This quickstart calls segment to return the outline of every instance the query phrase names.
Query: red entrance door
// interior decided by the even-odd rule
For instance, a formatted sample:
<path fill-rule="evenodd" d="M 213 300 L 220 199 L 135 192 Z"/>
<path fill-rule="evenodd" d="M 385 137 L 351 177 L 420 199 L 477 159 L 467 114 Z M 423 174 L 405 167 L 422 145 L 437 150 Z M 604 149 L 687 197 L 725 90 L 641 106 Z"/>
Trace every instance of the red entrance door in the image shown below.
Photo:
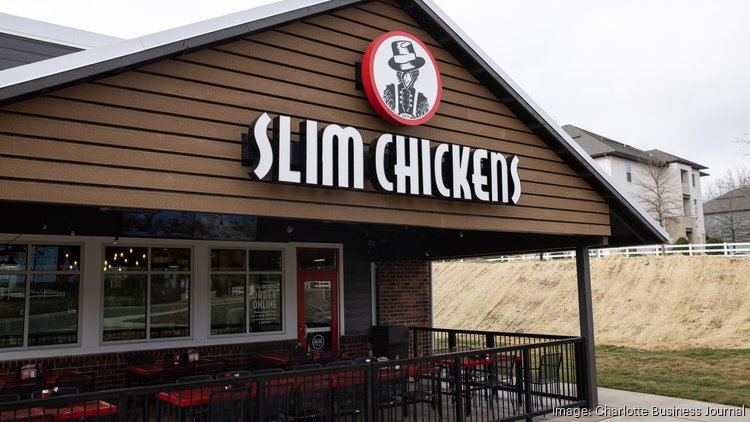
<path fill-rule="evenodd" d="M 297 263 L 298 341 L 305 347 L 311 350 L 326 351 L 339 351 L 338 292 L 339 277 L 338 270 L 338 249 L 325 249 L 297 248 Z"/>

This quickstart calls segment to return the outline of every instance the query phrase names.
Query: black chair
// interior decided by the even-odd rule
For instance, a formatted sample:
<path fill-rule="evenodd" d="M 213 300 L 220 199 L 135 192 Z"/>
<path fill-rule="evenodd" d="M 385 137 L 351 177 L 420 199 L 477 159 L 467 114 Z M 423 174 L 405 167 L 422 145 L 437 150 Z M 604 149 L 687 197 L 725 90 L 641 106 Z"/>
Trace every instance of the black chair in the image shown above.
<path fill-rule="evenodd" d="M 164 369 L 162 375 L 162 382 L 167 383 L 171 383 L 176 381 L 177 379 L 185 377 L 194 375 L 194 370 L 193 366 L 184 364 L 176 364 L 171 361 L 165 361 L 164 365 Z"/>
<path fill-rule="evenodd" d="M 332 420 L 332 413 L 331 409 L 332 401 L 332 383 L 331 379 L 325 378 L 313 379 L 303 381 L 295 386 L 294 402 L 291 415 L 291 420 L 317 420 L 328 421 Z"/>
<path fill-rule="evenodd" d="M 529 381 L 533 389 L 543 390 L 546 396 L 552 393 L 559 405 L 561 401 L 560 394 L 560 384 L 559 373 L 562 361 L 562 353 L 557 352 L 555 353 L 546 353 L 541 355 L 537 369 L 532 367 Z M 541 394 L 535 396 L 541 401 L 543 399 Z"/>
<path fill-rule="evenodd" d="M 337 360 L 339 361 L 334 361 L 326 363 L 326 367 L 331 368 L 349 366 L 353 365 L 355 363 L 351 360 Z"/>
<path fill-rule="evenodd" d="M 329 363 L 341 360 L 341 356 L 338 352 L 330 351 L 323 351 L 318 354 L 316 362 L 317 362 L 325 366 Z"/>
<path fill-rule="evenodd" d="M 438 365 L 427 362 L 416 366 L 414 370 L 413 385 L 403 395 L 404 405 L 408 408 L 409 405 L 413 405 L 415 414 L 420 414 L 416 411 L 419 403 L 427 403 L 437 413 L 438 419 L 442 421 L 442 405 L 441 382 L 442 382 L 441 373 L 442 368 Z"/>
<path fill-rule="evenodd" d="M 67 374 L 61 375 L 56 379 L 55 384 L 58 388 L 75 387 L 81 392 L 89 392 L 94 391 L 95 383 L 95 377 L 94 373 L 86 374 Z"/>
<path fill-rule="evenodd" d="M 259 392 L 257 400 L 259 417 L 261 421 L 273 421 L 286 419 L 289 413 L 294 384 L 290 381 L 286 379 L 270 379 L 259 382 L 258 389 L 262 388 L 262 394 Z M 255 371 L 252 373 L 256 374 L 261 371 Z"/>
<path fill-rule="evenodd" d="M 252 371 L 252 375 L 264 375 L 275 374 L 284 373 L 285 371 L 281 368 L 265 368 L 267 369 L 263 369 Z"/>
<path fill-rule="evenodd" d="M 20 401 L 21 399 L 20 395 L 15 393 L 8 393 L 6 394 L 0 394 L 0 403 L 6 403 L 11 402 Z"/>
<path fill-rule="evenodd" d="M 342 419 L 347 416 L 351 416 L 355 422 L 360 413 L 367 412 L 367 404 L 365 371 L 361 370 L 352 370 L 339 373 L 336 375 L 337 383 L 337 387 L 335 393 L 335 413 L 337 419 Z"/>
<path fill-rule="evenodd" d="M 301 351 L 297 351 L 290 354 L 288 358 L 288 362 L 285 369 L 290 370 L 294 368 L 299 365 L 303 365 L 315 363 L 315 357 L 314 353 L 310 352 Z"/>
<path fill-rule="evenodd" d="M 32 393 L 46 388 L 46 383 L 44 379 L 38 378 L 28 378 L 21 380 L 14 380 L 6 381 L 0 390 L 0 394 L 18 394 L 23 399 L 30 398 Z"/>
<path fill-rule="evenodd" d="M 404 398 L 407 391 L 408 379 L 408 370 L 404 367 L 383 367 L 378 369 L 378 382 L 376 394 L 378 410 L 381 416 L 381 420 L 386 419 L 391 420 L 398 419 L 396 415 L 391 415 L 385 418 L 386 412 L 390 409 L 401 407 L 404 418 L 407 414 Z"/>
<path fill-rule="evenodd" d="M 497 408 L 505 408 L 506 404 L 513 409 L 514 414 L 517 414 L 521 402 L 520 385 L 517 384 L 518 380 L 516 376 L 516 355 L 505 353 L 499 353 L 490 356 L 490 363 L 481 367 L 478 367 L 474 374 L 472 381 L 472 388 L 483 391 L 489 402 L 490 409 L 494 412 L 496 400 L 499 400 Z"/>
<path fill-rule="evenodd" d="M 205 381 L 210 381 L 214 379 L 213 377 L 207 374 L 200 374 L 198 375 L 192 375 L 180 377 L 175 380 L 176 383 L 185 383 Z"/>
<path fill-rule="evenodd" d="M 252 420 L 251 416 L 253 411 L 250 390 L 243 388 L 235 388 L 228 390 L 212 391 L 209 401 L 208 418 L 209 422 L 243 422 L 248 420 Z"/>
<path fill-rule="evenodd" d="M 321 369 L 324 367 L 319 363 L 310 363 L 306 364 L 303 364 L 297 365 L 292 369 L 296 371 L 307 370 Z"/>

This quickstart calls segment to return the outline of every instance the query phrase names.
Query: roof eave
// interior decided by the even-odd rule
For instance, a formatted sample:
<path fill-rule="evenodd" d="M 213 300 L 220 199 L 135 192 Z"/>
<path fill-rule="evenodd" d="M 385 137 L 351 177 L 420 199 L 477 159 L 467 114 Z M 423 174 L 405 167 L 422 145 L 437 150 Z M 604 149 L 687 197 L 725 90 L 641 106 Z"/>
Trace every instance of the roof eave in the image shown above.
<path fill-rule="evenodd" d="M 80 52 L 10 69 L 0 72 L 0 104 L 43 93 L 48 90 L 134 68 L 162 58 L 175 56 L 222 42 L 363 2 L 364 0 L 297 0 L 269 5 L 99 48 Z M 429 0 L 398 0 L 405 10 L 447 48 L 483 83 L 583 178 L 602 194 L 610 205 L 612 219 L 624 222 L 629 232 L 643 243 L 659 243 L 668 240 L 668 235 L 651 218 L 617 189 L 608 177 L 583 150 L 526 94 L 438 7 Z"/>
<path fill-rule="evenodd" d="M 295 0 L 275 3 L 196 23 L 104 46 L 5 70 L 0 73 L 0 105 L 43 93 L 50 89 L 63 87 L 96 77 L 128 70 L 167 57 L 172 57 L 236 38 L 359 3 L 366 0 Z"/>

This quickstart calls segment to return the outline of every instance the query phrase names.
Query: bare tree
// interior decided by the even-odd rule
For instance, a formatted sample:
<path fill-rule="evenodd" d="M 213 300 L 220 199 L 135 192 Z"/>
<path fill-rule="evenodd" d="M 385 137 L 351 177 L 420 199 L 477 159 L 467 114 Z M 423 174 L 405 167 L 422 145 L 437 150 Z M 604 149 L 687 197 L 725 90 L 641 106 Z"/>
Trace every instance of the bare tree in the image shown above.
<path fill-rule="evenodd" d="M 732 242 L 736 242 L 740 228 L 746 226 L 748 217 L 747 203 L 750 197 L 750 170 L 746 168 L 729 169 L 726 174 L 717 180 L 708 190 L 708 197 L 713 199 L 704 205 L 706 216 L 706 230 L 713 237 L 720 237 Z"/>
<path fill-rule="evenodd" d="M 675 174 L 670 170 L 668 163 L 653 158 L 640 160 L 640 172 L 636 173 L 633 182 L 640 187 L 640 193 L 636 196 L 644 206 L 645 210 L 663 227 L 668 220 L 679 215 L 678 210 L 682 209 L 681 194 L 680 196 L 681 188 L 676 182 Z"/>
<path fill-rule="evenodd" d="M 750 186 L 750 169 L 743 167 L 735 167 L 737 168 L 727 170 L 725 174 L 719 178 L 711 185 L 706 189 L 706 200 L 709 200 L 725 194 L 730 191 L 738 188 Z"/>

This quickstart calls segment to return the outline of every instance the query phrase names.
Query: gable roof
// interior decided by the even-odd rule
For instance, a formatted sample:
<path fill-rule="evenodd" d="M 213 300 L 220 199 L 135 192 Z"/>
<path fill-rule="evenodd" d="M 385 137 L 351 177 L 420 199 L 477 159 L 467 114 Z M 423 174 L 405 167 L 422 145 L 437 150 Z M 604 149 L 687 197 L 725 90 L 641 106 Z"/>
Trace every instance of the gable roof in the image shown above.
<path fill-rule="evenodd" d="M 707 167 L 657 149 L 654 149 L 645 151 L 581 128 L 573 125 L 564 125 L 563 129 L 593 158 L 608 156 L 616 156 L 634 161 L 650 161 L 654 160 L 666 164 L 676 162 L 687 165 L 698 170 L 702 170 L 707 169 Z"/>
<path fill-rule="evenodd" d="M 365 2 L 361 0 L 332 0 L 324 2 L 317 0 L 292 0 L 273 4 L 98 48 L 79 52 L 7 70 L 0 72 L 0 104 L 5 104 L 83 81 L 98 78 L 242 37 L 296 21 Z M 524 123 L 559 155 L 563 161 L 602 196 L 609 204 L 612 233 L 610 239 L 612 246 L 644 243 L 662 243 L 669 237 L 658 224 L 622 193 L 579 145 L 548 116 L 441 10 L 429 0 L 398 0 L 399 5 L 435 39 L 439 42 Z"/>
<path fill-rule="evenodd" d="M 116 37 L 45 22 L 33 19 L 12 15 L 4 13 L 0 13 L 0 33 L 11 35 L 28 40 L 32 40 L 63 47 L 68 47 L 77 51 L 100 47 L 122 41 L 122 39 Z"/>
<path fill-rule="evenodd" d="M 23 65 L 95 47 L 99 47 L 122 40 L 118 38 L 76 29 L 8 14 L 0 13 L 0 70 Z"/>
<path fill-rule="evenodd" d="M 704 214 L 710 214 L 723 213 L 735 211 L 743 211 L 750 210 L 750 185 L 732 190 L 704 203 L 703 208 Z"/>

